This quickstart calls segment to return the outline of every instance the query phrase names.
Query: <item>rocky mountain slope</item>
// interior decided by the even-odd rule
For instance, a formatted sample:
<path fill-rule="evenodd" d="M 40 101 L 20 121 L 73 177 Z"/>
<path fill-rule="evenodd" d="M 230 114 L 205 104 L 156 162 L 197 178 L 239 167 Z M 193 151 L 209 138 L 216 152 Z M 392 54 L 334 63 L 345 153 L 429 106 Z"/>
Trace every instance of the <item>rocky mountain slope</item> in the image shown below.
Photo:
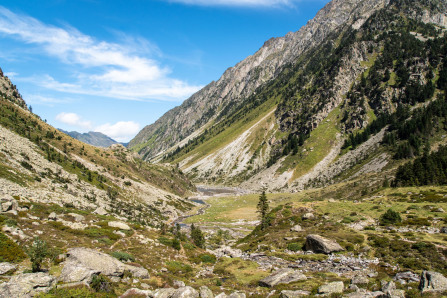
<path fill-rule="evenodd" d="M 395 158 L 394 148 L 383 146 L 384 131 L 361 146 L 350 146 L 344 142 L 352 133 L 380 125 L 384 129 L 393 123 L 392 118 L 405 109 L 420 111 L 423 102 L 433 101 L 444 93 L 445 35 L 447 24 L 446 3 L 441 1 L 332 1 L 317 16 L 298 32 L 269 42 L 252 57 L 248 58 L 228 71 L 235 71 L 275 45 L 280 48 L 257 67 L 258 72 L 269 72 L 271 61 L 278 61 L 275 75 L 261 84 L 259 80 L 252 81 L 249 71 L 242 80 L 244 87 L 237 96 L 229 91 L 217 101 L 212 96 L 202 97 L 204 103 L 224 107 L 205 114 L 212 116 L 194 129 L 191 135 L 154 159 L 168 161 L 176 164 L 197 181 L 211 183 L 238 184 L 247 189 L 294 190 L 335 182 L 343 172 L 349 172 L 351 177 L 382 170 L 386 167 L 396 169 L 403 158 Z M 176 127 L 176 121 L 191 120 L 192 116 L 184 118 L 180 112 L 184 110 L 205 111 L 207 106 L 197 100 L 200 94 L 215 87 L 213 83 L 176 109 L 169 112 L 155 124 L 142 131 L 139 136 L 170 118 L 169 127 Z M 444 141 L 436 139 L 442 131 L 431 131 L 430 137 L 438 144 Z M 148 158 L 152 151 L 149 146 L 139 151 Z M 158 140 L 161 130 L 150 135 L 150 140 Z M 397 145 L 405 145 L 408 139 L 398 138 Z M 232 100 L 227 106 L 223 100 L 228 95 Z M 256 85 L 256 92 L 248 92 L 250 86 Z M 400 120 L 404 121 L 412 117 L 406 113 Z M 412 157 L 422 152 L 420 146 Z M 380 131 L 374 130 L 365 140 Z M 412 138 L 424 139 L 419 133 Z M 164 135 L 170 141 L 177 137 Z M 362 165 L 368 158 L 370 163 Z M 224 75 L 219 82 L 224 82 Z"/>
<path fill-rule="evenodd" d="M 296 59 L 305 51 L 319 44 L 335 30 L 347 22 L 355 22 L 355 26 L 359 26 L 373 11 L 386 5 L 386 0 L 363 1 L 357 0 L 337 0 L 329 3 L 305 26 L 299 31 L 290 33 L 283 37 L 273 38 L 266 42 L 260 50 L 253 55 L 227 70 L 217 82 L 212 82 L 187 100 L 180 106 L 168 112 L 155 123 L 144 128 L 129 144 L 130 148 L 137 151 L 146 159 L 150 159 L 178 142 L 182 141 L 195 132 L 202 130 L 229 113 L 236 106 L 255 92 L 257 88 L 276 78 L 286 65 L 295 63 Z"/>
<path fill-rule="evenodd" d="M 4 92 L 0 100 L 0 193 L 31 203 L 57 204 L 61 206 L 72 206 L 81 210 L 96 210 L 102 214 L 111 214 L 147 225 L 157 226 L 162 222 L 175 218 L 193 207 L 194 203 L 187 201 L 183 198 L 196 189 L 176 167 L 150 165 L 143 161 L 135 154 L 129 151 L 122 145 L 116 144 L 105 150 L 85 144 L 57 130 L 44 122 L 36 115 L 30 112 L 20 97 L 9 96 Z M 5 78 L 3 86 L 4 90 L 15 90 L 11 83 Z"/>
<path fill-rule="evenodd" d="M 81 133 L 74 131 L 69 132 L 59 129 L 62 132 L 80 141 L 93 146 L 100 147 L 108 147 L 114 144 L 120 143 L 116 141 L 104 134 L 99 132 L 95 132 L 91 131 L 87 133 Z"/>

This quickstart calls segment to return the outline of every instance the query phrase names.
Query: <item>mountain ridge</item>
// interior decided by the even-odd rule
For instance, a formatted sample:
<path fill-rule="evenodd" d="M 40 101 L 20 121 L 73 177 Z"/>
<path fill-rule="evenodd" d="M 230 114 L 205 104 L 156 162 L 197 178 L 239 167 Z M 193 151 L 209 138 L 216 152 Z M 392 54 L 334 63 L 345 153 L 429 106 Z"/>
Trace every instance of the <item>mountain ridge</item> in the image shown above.
<path fill-rule="evenodd" d="M 88 131 L 90 132 L 84 133 L 80 133 L 76 131 L 66 131 L 61 129 L 57 129 L 60 131 L 74 138 L 87 144 L 88 144 L 99 147 L 108 147 L 114 144 L 121 144 L 125 146 L 128 144 L 126 143 L 121 143 L 114 140 L 108 136 L 100 132 Z"/>

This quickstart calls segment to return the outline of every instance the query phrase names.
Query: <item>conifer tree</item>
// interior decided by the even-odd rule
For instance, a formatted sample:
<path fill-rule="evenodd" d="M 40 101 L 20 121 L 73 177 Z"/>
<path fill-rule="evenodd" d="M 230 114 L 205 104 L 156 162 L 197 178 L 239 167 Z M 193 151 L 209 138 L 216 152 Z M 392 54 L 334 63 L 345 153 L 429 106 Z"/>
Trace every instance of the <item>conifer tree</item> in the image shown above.
<path fill-rule="evenodd" d="M 269 205 L 265 191 L 263 191 L 259 198 L 259 201 L 257 205 L 257 211 L 259 214 L 260 224 L 261 230 L 264 230 L 268 225 L 268 220 L 267 216 L 269 211 Z"/>

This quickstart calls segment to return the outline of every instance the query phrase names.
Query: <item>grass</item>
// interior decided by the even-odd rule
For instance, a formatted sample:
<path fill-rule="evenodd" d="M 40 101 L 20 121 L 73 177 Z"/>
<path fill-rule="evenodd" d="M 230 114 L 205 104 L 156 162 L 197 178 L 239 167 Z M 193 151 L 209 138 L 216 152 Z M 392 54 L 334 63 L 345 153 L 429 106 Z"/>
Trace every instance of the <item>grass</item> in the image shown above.
<path fill-rule="evenodd" d="M 214 273 L 219 274 L 244 285 L 252 284 L 256 284 L 260 280 L 268 276 L 270 274 L 263 270 L 259 269 L 259 266 L 256 262 L 244 260 L 239 258 L 221 258 L 214 268 Z"/>

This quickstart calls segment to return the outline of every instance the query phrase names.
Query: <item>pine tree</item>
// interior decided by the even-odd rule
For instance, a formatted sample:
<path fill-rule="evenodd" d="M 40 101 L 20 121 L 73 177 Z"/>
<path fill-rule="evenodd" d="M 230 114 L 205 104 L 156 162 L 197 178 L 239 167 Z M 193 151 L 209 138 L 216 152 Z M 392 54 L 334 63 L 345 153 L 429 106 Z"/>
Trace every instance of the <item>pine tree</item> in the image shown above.
<path fill-rule="evenodd" d="M 202 232 L 199 227 L 195 227 L 193 223 L 191 226 L 191 238 L 193 242 L 196 246 L 200 248 L 204 248 L 205 244 L 205 238 Z"/>
<path fill-rule="evenodd" d="M 269 211 L 269 205 L 265 191 L 263 191 L 259 198 L 259 201 L 257 205 L 257 212 L 259 213 L 260 223 L 261 230 L 264 230 L 268 225 L 268 220 L 267 215 Z"/>

